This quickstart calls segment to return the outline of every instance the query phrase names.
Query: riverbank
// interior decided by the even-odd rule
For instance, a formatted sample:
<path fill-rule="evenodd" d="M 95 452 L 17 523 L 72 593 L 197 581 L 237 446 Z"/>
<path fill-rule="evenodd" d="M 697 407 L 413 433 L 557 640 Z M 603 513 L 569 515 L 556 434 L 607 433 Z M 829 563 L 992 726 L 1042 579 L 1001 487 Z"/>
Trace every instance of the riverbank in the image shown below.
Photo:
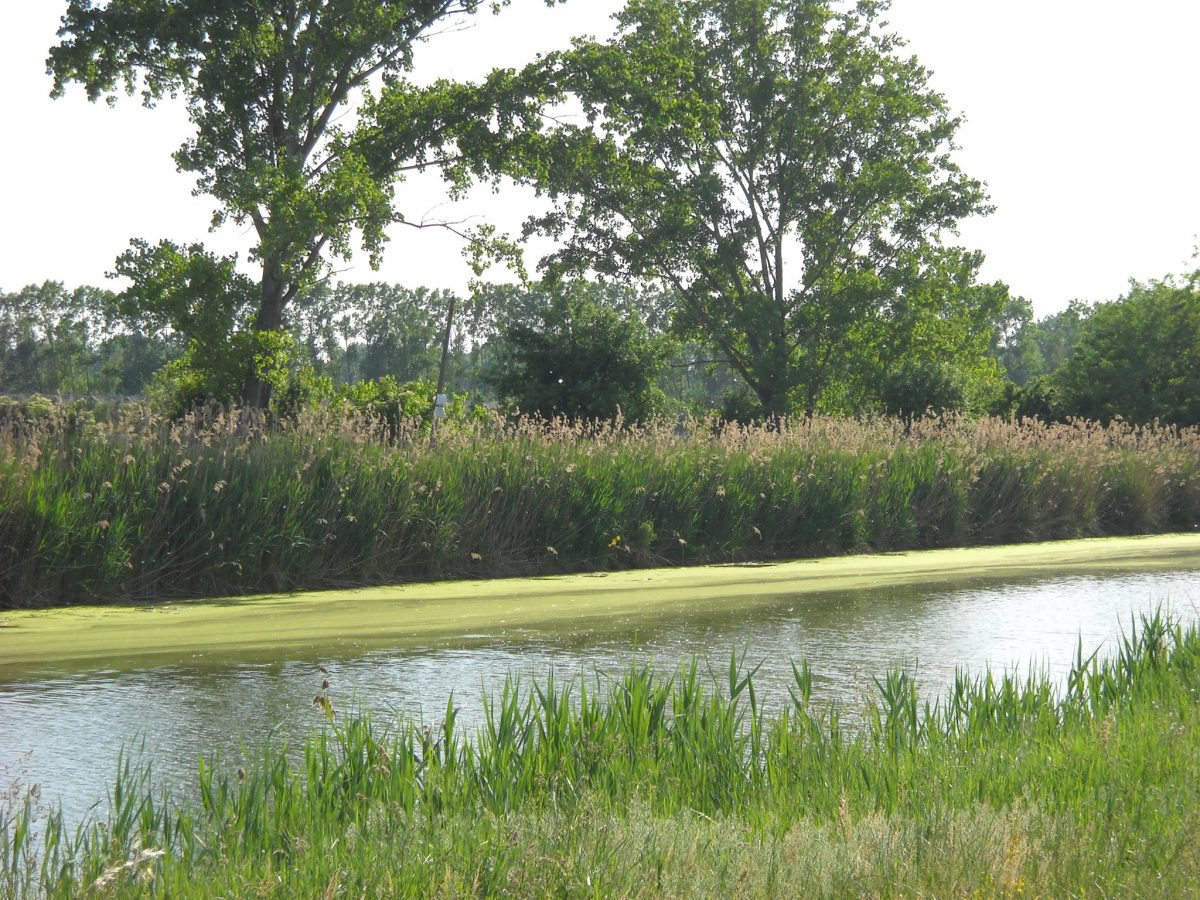
<path fill-rule="evenodd" d="M 434 449 L 417 424 L 389 430 L 333 410 L 314 410 L 271 427 L 234 411 L 173 422 L 130 408 L 108 423 L 64 416 L 0 421 L 0 609 L 240 595 L 411 582 L 609 571 L 1118 535 L 1187 532 L 1200 527 L 1200 431 L 1079 422 L 1051 426 L 1036 422 L 803 419 L 758 429 L 716 428 L 712 422 L 627 427 L 613 423 L 589 427 L 495 420 L 444 428 Z"/>
<path fill-rule="evenodd" d="M 975 579 L 1114 571 L 1147 571 L 1200 566 L 1200 533 L 1191 533 L 848 556 L 754 565 L 724 565 L 531 578 L 444 582 L 363 589 L 134 605 L 85 606 L 0 612 L 0 677 L 11 678 L 30 670 L 99 663 L 108 668 L 137 667 L 198 657 L 244 656 L 255 651 L 325 657 L 342 652 L 430 645 L 441 640 L 501 640 L 509 633 L 528 639 L 565 633 L 601 633 L 617 624 L 628 631 L 629 622 L 726 612 L 732 602 L 747 610 L 787 596 L 906 584 L 965 583 Z"/>
<path fill-rule="evenodd" d="M 727 679 L 713 686 L 691 666 L 666 676 L 636 667 L 609 683 L 510 685 L 489 702 L 485 728 L 463 735 L 450 708 L 440 722 L 402 721 L 386 730 L 327 705 L 332 726 L 309 739 L 300 763 L 273 744 L 241 770 L 201 765 L 199 802 L 178 804 L 155 793 L 143 772 L 128 766 L 102 820 L 73 834 L 50 820 L 39 842 L 20 838 L 32 808 L 9 804 L 1 809 L 0 888 L 13 896 L 74 896 L 89 889 L 119 896 L 515 895 L 680 896 L 1076 896 L 1188 896 L 1200 878 L 1200 705 L 1200 630 L 1175 627 L 1157 615 L 1145 618 L 1108 659 L 1080 657 L 1060 692 L 1045 677 L 961 678 L 937 705 L 922 706 L 912 679 L 898 670 L 879 679 L 861 728 L 844 728 L 835 710 L 815 708 L 810 701 L 812 675 L 803 664 L 795 669 L 788 708 L 768 716 L 746 670 L 733 659 Z M 318 703 L 336 697 L 337 685 L 320 689 Z"/>

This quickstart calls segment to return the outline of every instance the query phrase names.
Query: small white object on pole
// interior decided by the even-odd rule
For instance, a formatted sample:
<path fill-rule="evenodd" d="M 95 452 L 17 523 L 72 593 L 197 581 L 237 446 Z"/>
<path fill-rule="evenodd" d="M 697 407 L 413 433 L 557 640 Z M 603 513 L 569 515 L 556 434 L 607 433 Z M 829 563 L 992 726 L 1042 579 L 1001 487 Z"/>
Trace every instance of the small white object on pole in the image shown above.
<path fill-rule="evenodd" d="M 433 414 L 435 418 L 441 419 L 446 418 L 446 407 L 448 404 L 448 395 L 443 393 L 438 393 L 435 397 L 435 402 Z"/>

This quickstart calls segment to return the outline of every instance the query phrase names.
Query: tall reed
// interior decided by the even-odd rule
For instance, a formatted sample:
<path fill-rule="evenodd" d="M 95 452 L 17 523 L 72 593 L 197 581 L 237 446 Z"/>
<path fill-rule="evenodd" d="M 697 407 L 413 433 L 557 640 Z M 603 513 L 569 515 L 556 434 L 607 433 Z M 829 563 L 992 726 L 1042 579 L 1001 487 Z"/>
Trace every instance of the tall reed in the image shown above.
<path fill-rule="evenodd" d="M 443 429 L 433 449 L 418 422 L 390 428 L 338 410 L 315 410 L 267 429 L 259 418 L 234 411 L 208 412 L 177 422 L 131 407 L 102 422 L 65 414 L 0 420 L 0 607 L 229 594 L 439 578 L 548 573 L 603 568 L 759 559 L 1196 528 L 1200 523 L 1200 432 L 1163 427 L 948 419 L 924 421 L 800 419 L 769 428 L 716 428 L 709 422 L 638 425 L 490 420 Z"/>
<path fill-rule="evenodd" d="M 176 896 L 343 893 L 380 895 L 443 893 L 776 893 L 908 893 L 916 888 L 939 895 L 1122 893 L 1172 895 L 1200 877 L 1200 843 L 1193 824 L 1200 811 L 1200 634 L 1156 615 L 1144 618 L 1108 659 L 1080 655 L 1061 691 L 1042 676 L 962 675 L 937 703 L 922 703 L 911 677 L 900 669 L 880 678 L 861 727 L 845 727 L 836 709 L 814 707 L 808 666 L 799 664 L 786 707 L 768 713 L 754 687 L 753 672 L 736 656 L 715 684 L 691 664 L 667 677 L 638 666 L 611 680 L 509 682 L 486 703 L 483 723 L 473 735 L 460 733 L 452 704 L 431 728 L 409 720 L 384 730 L 321 703 L 334 722 L 310 738 L 299 757 L 271 744 L 236 773 L 208 760 L 200 766 L 198 802 L 179 804 L 154 792 L 146 772 L 121 761 L 105 818 L 69 830 L 53 815 L 35 842 L 29 805 L 0 805 L 0 885 L 10 896 L 68 896 L 85 891 Z"/>

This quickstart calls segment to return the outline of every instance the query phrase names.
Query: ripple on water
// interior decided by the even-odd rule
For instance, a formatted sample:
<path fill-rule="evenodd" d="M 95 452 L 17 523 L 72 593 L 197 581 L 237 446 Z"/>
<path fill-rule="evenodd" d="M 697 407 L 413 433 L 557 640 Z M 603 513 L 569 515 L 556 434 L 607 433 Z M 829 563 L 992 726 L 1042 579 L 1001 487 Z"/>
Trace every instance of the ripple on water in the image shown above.
<path fill-rule="evenodd" d="M 1186 623 L 1200 619 L 1200 572 L 1200 568 L 1141 574 L 1110 574 L 960 584 L 954 588 L 912 586 L 784 597 L 774 604 L 691 621 L 685 617 L 625 623 L 621 630 L 559 636 L 467 635 L 457 643 L 426 648 L 265 661 L 207 664 L 202 661 L 127 672 L 115 668 L 0 683 L 0 791 L 14 777 L 43 786 L 43 797 L 61 800 L 69 818 L 76 820 L 104 796 L 119 750 L 132 747 L 151 761 L 157 782 L 185 792 L 192 790 L 198 758 L 217 752 L 232 762 L 254 753 L 266 740 L 286 739 L 293 746 L 322 721 L 311 700 L 322 680 L 316 666 L 326 665 L 338 708 L 364 708 L 381 720 L 404 715 L 437 722 L 452 692 L 465 727 L 479 720 L 481 693 L 499 688 L 505 678 L 577 677 L 581 671 L 600 681 L 633 663 L 649 663 L 665 674 L 694 658 L 723 678 L 732 652 L 746 653 L 750 665 L 758 665 L 758 695 L 769 703 L 787 702 L 792 660 L 807 657 L 814 673 L 814 699 L 842 703 L 851 718 L 874 679 L 899 662 L 914 670 L 926 697 L 936 697 L 953 681 L 956 668 L 1046 672 L 1060 681 L 1071 666 L 1077 644 L 1106 653 L 1135 617 L 1163 605 Z"/>

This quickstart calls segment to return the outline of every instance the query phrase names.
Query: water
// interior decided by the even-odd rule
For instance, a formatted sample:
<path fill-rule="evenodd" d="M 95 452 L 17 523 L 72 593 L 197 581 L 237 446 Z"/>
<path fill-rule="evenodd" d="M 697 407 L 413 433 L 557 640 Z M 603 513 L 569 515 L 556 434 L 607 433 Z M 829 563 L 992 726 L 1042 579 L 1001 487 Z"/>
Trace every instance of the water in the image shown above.
<path fill-rule="evenodd" d="M 511 633 L 475 635 L 453 644 L 331 658 L 254 659 L 120 671 L 92 670 L 0 682 L 0 792 L 15 779 L 40 786 L 43 799 L 62 803 L 68 818 L 76 822 L 103 799 L 121 748 L 140 748 L 152 762 L 155 781 L 184 793 L 193 791 L 198 758 L 217 752 L 233 766 L 270 738 L 296 744 L 323 719 L 311 702 L 321 683 L 320 664 L 330 671 L 331 697 L 340 709 L 360 707 L 382 720 L 407 713 L 431 723 L 440 721 L 451 692 L 465 727 L 477 721 L 482 693 L 496 688 L 508 675 L 542 680 L 551 669 L 560 677 L 604 679 L 634 663 L 648 662 L 665 674 L 694 657 L 721 676 L 735 651 L 760 667 L 755 680 L 759 695 L 769 703 L 786 703 L 792 661 L 806 656 L 814 673 L 814 700 L 839 702 L 852 720 L 877 677 L 899 662 L 915 673 L 925 697 L 940 697 L 960 666 L 973 672 L 1035 669 L 1061 681 L 1081 640 L 1085 654 L 1100 647 L 1102 655 L 1139 614 L 1163 607 L 1185 623 L 1200 620 L 1200 567 L 1140 574 L 1110 573 L 1050 579 L 957 582 L 954 586 L 910 586 L 798 595 L 747 610 L 739 603 L 726 614 L 671 620 L 622 620 L 605 631 L 551 639 Z"/>

